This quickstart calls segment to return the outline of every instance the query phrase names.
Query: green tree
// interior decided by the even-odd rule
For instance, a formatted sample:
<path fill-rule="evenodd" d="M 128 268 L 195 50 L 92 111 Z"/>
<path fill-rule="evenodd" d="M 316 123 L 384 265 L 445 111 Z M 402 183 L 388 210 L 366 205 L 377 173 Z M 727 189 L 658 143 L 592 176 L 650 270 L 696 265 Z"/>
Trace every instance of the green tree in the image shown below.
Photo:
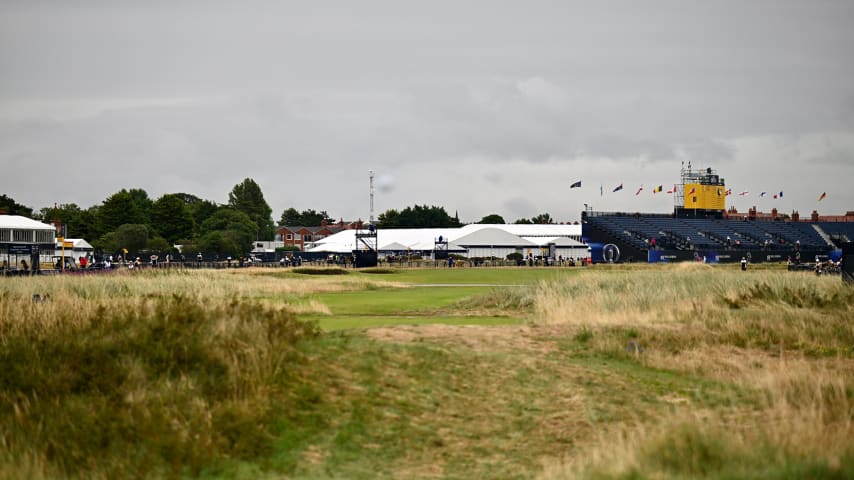
<path fill-rule="evenodd" d="M 390 209 L 385 212 L 379 214 L 377 221 L 378 225 L 383 228 L 396 228 L 400 226 L 400 212 L 394 209 Z"/>
<path fill-rule="evenodd" d="M 166 239 L 160 236 L 149 239 L 146 245 L 146 249 L 152 252 L 156 252 L 162 255 L 170 252 L 174 250 L 173 244 Z"/>
<path fill-rule="evenodd" d="M 518 219 L 513 224 L 554 224 L 554 221 L 549 213 L 542 213 L 529 219 L 524 218 Z"/>
<path fill-rule="evenodd" d="M 201 238 L 199 243 L 206 246 L 205 237 L 214 238 L 209 236 L 211 233 L 218 232 L 223 233 L 222 238 L 237 242 L 240 251 L 238 253 L 241 255 L 250 251 L 258 229 L 257 225 L 245 213 L 229 208 L 220 209 L 205 221 L 199 228 Z M 204 250 L 210 252 L 216 252 L 223 253 L 222 251 L 212 250 Z"/>
<path fill-rule="evenodd" d="M 449 216 L 444 207 L 421 205 L 416 205 L 413 207 L 407 207 L 398 213 L 396 210 L 389 210 L 385 212 L 378 217 L 380 226 L 384 228 L 436 228 L 457 227 L 461 225 L 457 218 Z"/>
<path fill-rule="evenodd" d="M 284 226 L 302 226 L 300 222 L 302 218 L 299 212 L 295 208 L 291 207 L 283 211 L 280 218 L 279 225 Z"/>
<path fill-rule="evenodd" d="M 153 230 L 172 244 L 176 243 L 180 239 L 188 239 L 193 236 L 195 228 L 194 222 L 189 210 L 184 200 L 179 195 L 171 194 L 166 194 L 157 199 L 154 203 L 151 209 L 151 221 Z"/>
<path fill-rule="evenodd" d="M 143 249 L 147 246 L 149 235 L 148 226 L 143 224 L 122 224 L 115 231 L 104 235 L 101 239 L 105 246 L 113 247 L 108 249 L 104 248 L 105 251 L 118 252 L 124 249 L 128 250 L 127 258 L 131 258 L 135 256 Z M 109 246 L 109 242 L 114 243 Z"/>
<path fill-rule="evenodd" d="M 116 230 L 120 226 L 126 224 L 139 224 L 146 225 L 149 223 L 148 212 L 149 208 L 146 204 L 147 196 L 144 191 L 135 189 L 133 194 L 124 188 L 109 197 L 104 201 L 98 210 L 97 226 L 100 233 L 105 233 Z"/>
<path fill-rule="evenodd" d="M 95 207 L 85 210 L 80 209 L 78 205 L 72 203 L 70 204 L 63 204 L 56 207 L 47 207 L 41 209 L 38 216 L 40 220 L 49 223 L 59 221 L 65 228 L 65 236 L 69 238 L 82 238 L 92 240 L 98 239 L 99 235 L 96 235 L 95 214 L 96 210 Z"/>
<path fill-rule="evenodd" d="M 216 230 L 208 233 L 202 236 L 196 246 L 199 251 L 209 254 L 214 253 L 219 254 L 222 260 L 227 256 L 237 258 L 241 256 L 246 252 L 241 242 L 240 235 L 233 231 L 224 231 Z"/>
<path fill-rule="evenodd" d="M 324 220 L 330 225 L 336 222 L 325 210 L 318 212 L 313 209 L 310 209 L 299 212 L 292 207 L 283 211 L 278 225 L 289 226 L 307 226 L 312 227 L 321 226 Z"/>
<path fill-rule="evenodd" d="M 127 190 L 137 207 L 141 212 L 146 224 L 150 223 L 150 214 L 153 203 L 144 189 L 134 188 L 134 189 Z"/>
<path fill-rule="evenodd" d="M 485 216 L 477 223 L 482 224 L 504 224 L 506 223 L 503 217 L 497 214 L 492 214 Z"/>
<path fill-rule="evenodd" d="M 542 213 L 530 219 L 533 224 L 553 224 L 555 223 L 549 213 Z"/>
<path fill-rule="evenodd" d="M 4 194 L 0 194 L 0 208 L 1 208 L 7 211 L 9 215 L 17 215 L 27 217 L 33 217 L 33 210 L 30 208 L 23 205 L 19 204 L 13 199 Z"/>
<path fill-rule="evenodd" d="M 197 199 L 198 200 L 187 203 L 187 208 L 190 214 L 193 219 L 196 230 L 195 234 L 199 234 L 198 229 L 201 224 L 221 208 L 219 205 L 212 201 Z M 186 194 L 178 194 L 182 196 Z"/>
<path fill-rule="evenodd" d="M 275 230 L 272 219 L 272 210 L 265 200 L 260 188 L 256 182 L 250 178 L 246 178 L 244 181 L 236 185 L 229 194 L 229 200 L 228 205 L 236 210 L 245 213 L 258 226 L 257 237 L 263 240 L 272 240 L 275 234 Z"/>

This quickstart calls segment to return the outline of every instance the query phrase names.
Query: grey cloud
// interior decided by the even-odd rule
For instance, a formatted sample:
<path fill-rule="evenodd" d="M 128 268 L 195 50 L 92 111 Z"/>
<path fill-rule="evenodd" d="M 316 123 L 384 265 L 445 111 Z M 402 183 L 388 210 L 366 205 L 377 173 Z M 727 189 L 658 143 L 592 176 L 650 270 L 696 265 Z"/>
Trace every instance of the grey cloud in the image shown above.
<path fill-rule="evenodd" d="M 791 171 L 808 161 L 821 182 L 849 192 L 840 180 L 854 175 L 847 139 L 854 128 L 854 65 L 848 59 L 854 45 L 854 5 L 846 1 L 807 2 L 795 0 L 740 2 L 621 1 L 604 3 L 549 1 L 531 5 L 506 2 L 430 2 L 371 1 L 354 4 L 278 2 L 146 2 L 85 0 L 80 2 L 5 2 L 0 27 L 0 166 L 17 181 L 3 184 L 4 192 L 35 207 L 57 201 L 91 205 L 121 187 L 141 185 L 153 195 L 181 189 L 222 202 L 233 184 L 250 175 L 260 182 L 277 215 L 283 207 L 324 208 L 337 215 L 364 216 L 368 169 L 394 176 L 395 189 L 383 194 L 388 208 L 420 202 L 472 203 L 489 213 L 503 207 L 505 217 L 529 217 L 559 202 L 542 193 L 553 184 L 525 184 L 503 171 L 509 168 L 577 177 L 596 174 L 598 182 L 636 184 L 674 175 L 681 159 L 727 168 L 726 178 L 753 177 L 780 167 L 781 157 Z M 773 137 L 809 138 L 812 134 L 833 139 L 830 145 L 770 145 L 762 139 Z M 661 208 L 660 200 L 614 197 L 597 200 L 614 209 L 627 208 L 617 202 L 646 202 L 649 209 Z M 35 178 L 21 164 L 49 165 L 56 184 Z M 844 209 L 854 200 L 851 193 L 830 197 L 826 203 Z M 444 165 L 436 177 L 424 174 L 433 165 Z M 558 177 L 554 189 L 567 182 Z"/>

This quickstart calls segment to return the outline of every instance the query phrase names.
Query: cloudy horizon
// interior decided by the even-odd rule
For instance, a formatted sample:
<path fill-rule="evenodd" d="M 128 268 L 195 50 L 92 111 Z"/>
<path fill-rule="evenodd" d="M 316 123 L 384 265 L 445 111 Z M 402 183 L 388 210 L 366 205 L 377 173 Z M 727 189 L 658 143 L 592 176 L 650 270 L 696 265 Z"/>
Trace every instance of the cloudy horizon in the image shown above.
<path fill-rule="evenodd" d="M 374 214 L 418 204 L 439 205 L 469 223 L 496 212 L 509 221 L 548 212 L 558 221 L 577 221 L 585 203 L 600 211 L 670 212 L 673 198 L 652 188 L 677 184 L 683 162 L 717 170 L 736 194 L 726 202 L 742 211 L 754 205 L 764 211 L 839 214 L 854 210 L 854 61 L 854 3 L 845 1 L 667 1 L 415 2 L 405 1 L 329 2 L 137 2 L 84 0 L 79 2 L 13 1 L 0 6 L 0 157 L 2 192 L 34 210 L 61 202 L 91 207 L 122 188 L 142 188 L 154 199 L 166 193 L 186 192 L 224 204 L 232 187 L 248 176 L 260 185 L 276 221 L 285 208 L 325 210 L 336 217 L 368 219 L 368 170 L 376 172 L 378 183 Z"/>

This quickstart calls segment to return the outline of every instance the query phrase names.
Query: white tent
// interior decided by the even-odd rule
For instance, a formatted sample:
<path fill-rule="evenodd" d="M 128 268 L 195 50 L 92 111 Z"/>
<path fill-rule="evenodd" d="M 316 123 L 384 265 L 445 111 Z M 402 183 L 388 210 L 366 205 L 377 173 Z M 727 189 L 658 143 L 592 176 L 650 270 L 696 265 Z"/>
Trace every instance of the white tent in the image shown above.
<path fill-rule="evenodd" d="M 590 256 L 588 245 L 570 238 L 564 237 L 523 237 L 534 243 L 541 248 L 548 248 L 550 244 L 554 244 L 556 251 L 554 252 L 555 257 L 574 258 L 586 258 Z"/>
<path fill-rule="evenodd" d="M 63 250 L 66 257 L 72 257 L 76 258 L 82 256 L 87 256 L 94 252 L 94 247 L 84 239 L 78 239 L 66 238 L 64 241 L 73 243 L 71 248 L 67 247 Z M 56 246 L 54 256 L 62 256 L 63 252 L 62 244 L 60 242 L 56 242 Z"/>
<path fill-rule="evenodd" d="M 384 251 L 410 250 L 415 251 L 432 251 L 435 247 L 435 243 L 440 237 L 449 243 L 448 248 L 449 252 L 464 253 L 469 257 L 495 257 L 504 258 L 507 254 L 519 251 L 526 255 L 529 249 L 537 249 L 541 241 L 546 239 L 553 241 L 558 238 L 568 241 L 578 241 L 581 237 L 581 226 L 577 225 L 485 224 L 473 224 L 458 228 L 392 229 L 379 229 L 376 234 L 380 253 Z M 345 230 L 312 243 L 305 251 L 310 252 L 337 253 L 349 253 L 362 246 L 356 244 L 356 230 Z"/>
<path fill-rule="evenodd" d="M 509 254 L 535 247 L 535 244 L 516 235 L 510 233 L 502 229 L 501 228 L 480 228 L 454 240 L 454 242 L 464 247 L 468 250 L 468 257 L 490 257 L 505 258 Z"/>

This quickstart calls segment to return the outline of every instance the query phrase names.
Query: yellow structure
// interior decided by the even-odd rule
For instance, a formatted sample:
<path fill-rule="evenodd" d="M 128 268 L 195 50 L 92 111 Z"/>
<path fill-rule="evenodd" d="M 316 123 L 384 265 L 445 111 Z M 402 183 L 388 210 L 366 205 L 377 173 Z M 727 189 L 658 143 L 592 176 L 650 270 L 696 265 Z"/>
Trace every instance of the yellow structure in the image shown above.
<path fill-rule="evenodd" d="M 684 209 L 715 210 L 726 210 L 726 187 L 722 185 L 706 185 L 698 183 L 689 183 L 684 185 Z"/>

